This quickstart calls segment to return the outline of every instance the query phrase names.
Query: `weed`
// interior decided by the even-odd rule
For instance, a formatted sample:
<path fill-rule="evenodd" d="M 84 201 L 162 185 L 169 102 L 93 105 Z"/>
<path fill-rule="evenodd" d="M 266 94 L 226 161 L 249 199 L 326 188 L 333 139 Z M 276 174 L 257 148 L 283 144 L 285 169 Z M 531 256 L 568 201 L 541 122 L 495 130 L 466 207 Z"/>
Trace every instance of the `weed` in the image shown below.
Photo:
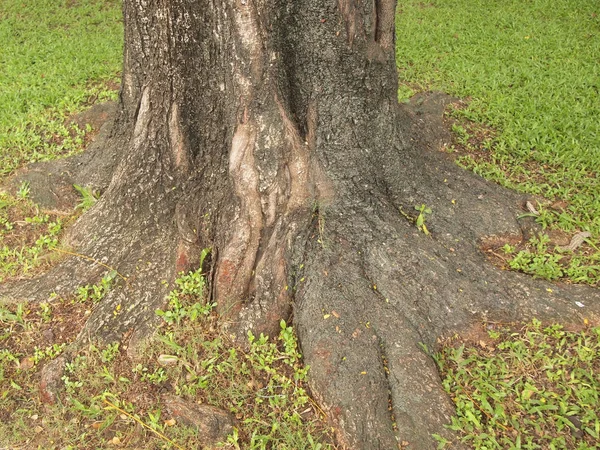
<path fill-rule="evenodd" d="M 14 314 L 7 308 L 0 305 L 0 322 L 11 324 L 12 323 L 21 325 L 23 328 L 25 325 L 25 317 L 27 314 L 24 303 L 17 303 Z"/>
<path fill-rule="evenodd" d="M 432 213 L 431 209 L 423 204 L 419 206 L 415 206 L 415 210 L 419 213 L 416 219 L 416 224 L 417 228 L 425 234 L 428 235 L 430 234 L 425 224 L 426 216 Z"/>
<path fill-rule="evenodd" d="M 91 189 L 74 184 L 73 186 L 78 193 L 81 195 L 81 200 L 75 208 L 80 210 L 85 211 L 91 207 L 96 203 L 99 196 L 94 192 Z"/>
<path fill-rule="evenodd" d="M 47 359 L 54 359 L 62 353 L 66 346 L 66 344 L 53 344 L 48 346 L 44 348 L 39 348 L 36 346 L 33 353 L 32 359 L 35 365 L 41 361 Z"/>
<path fill-rule="evenodd" d="M 204 289 L 206 281 L 202 273 L 202 267 L 206 258 L 210 253 L 210 249 L 205 249 L 201 252 L 200 261 L 200 269 L 196 271 L 192 271 L 186 274 L 181 274 L 175 281 L 177 288 L 168 295 L 169 307 L 166 311 L 160 310 L 156 310 L 156 314 L 162 318 L 167 324 L 180 324 L 184 317 L 194 322 L 198 317 L 209 315 L 215 304 L 204 304 L 201 302 L 195 302 L 187 307 L 182 304 L 186 297 L 203 298 L 204 294 Z"/>
<path fill-rule="evenodd" d="M 115 279 L 118 275 L 115 270 L 111 270 L 96 284 L 82 286 L 77 289 L 76 296 L 76 301 L 83 303 L 88 302 L 99 303 L 113 286 Z"/>
<path fill-rule="evenodd" d="M 17 197 L 24 199 L 28 198 L 30 191 L 30 186 L 29 182 L 22 182 L 17 192 Z"/>
<path fill-rule="evenodd" d="M 58 244 L 58 240 L 63 228 L 63 220 L 55 214 L 41 212 L 37 206 L 27 198 L 24 193 L 26 189 L 22 184 L 20 196 L 14 197 L 5 193 L 0 193 L 0 282 L 12 277 L 27 276 L 36 269 L 49 266 L 52 261 L 50 253 Z"/>
<path fill-rule="evenodd" d="M 596 376 L 600 369 L 600 327 L 586 329 L 580 332 L 568 332 L 559 325 L 544 326 L 535 320 L 517 330 L 503 326 L 488 325 L 490 339 L 474 345 L 460 340 L 447 343 L 439 354 L 433 355 L 443 376 L 443 386 L 456 404 L 457 412 L 449 428 L 459 433 L 461 441 L 477 448 L 496 449 L 513 448 L 536 449 L 562 449 L 575 448 L 583 450 L 596 449 L 600 438 L 600 379 Z M 443 448 L 449 442 L 438 436 L 439 448 Z"/>

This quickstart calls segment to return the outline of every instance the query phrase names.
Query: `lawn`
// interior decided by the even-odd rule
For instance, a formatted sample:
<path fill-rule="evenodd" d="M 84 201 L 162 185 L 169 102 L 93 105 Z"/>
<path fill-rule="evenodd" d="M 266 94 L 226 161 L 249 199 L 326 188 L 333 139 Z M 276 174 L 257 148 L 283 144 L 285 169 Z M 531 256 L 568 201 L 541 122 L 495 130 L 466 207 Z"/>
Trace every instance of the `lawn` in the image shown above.
<path fill-rule="evenodd" d="M 404 100 L 417 91 L 438 89 L 463 100 L 447 110 L 447 119 L 455 134 L 455 144 L 449 151 L 454 152 L 460 164 L 487 178 L 523 192 L 533 194 L 538 222 L 550 233 L 546 243 L 539 241 L 506 246 L 501 250 L 506 256 L 505 266 L 552 280 L 560 279 L 597 285 L 600 281 L 600 179 L 597 175 L 600 167 L 600 9 L 596 0 L 556 0 L 502 1 L 440 0 L 426 2 L 408 0 L 400 3 L 397 16 L 397 56 L 400 84 L 399 99 Z M 587 232 L 591 234 L 575 252 L 561 251 L 567 245 L 556 238 L 569 239 L 579 232 Z"/>
<path fill-rule="evenodd" d="M 120 1 L 116 0 L 0 0 L 0 111 L 0 176 L 8 174 L 25 163 L 49 159 L 79 151 L 85 132 L 65 123 L 66 117 L 96 102 L 116 97 L 115 89 L 121 67 L 122 49 L 122 30 Z"/>

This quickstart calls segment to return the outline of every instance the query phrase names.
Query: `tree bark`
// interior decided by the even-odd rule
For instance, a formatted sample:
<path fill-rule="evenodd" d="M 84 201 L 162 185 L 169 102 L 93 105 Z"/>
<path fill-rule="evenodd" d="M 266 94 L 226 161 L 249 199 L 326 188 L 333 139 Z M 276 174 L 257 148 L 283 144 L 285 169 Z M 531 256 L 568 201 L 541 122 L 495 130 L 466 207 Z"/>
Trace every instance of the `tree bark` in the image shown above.
<path fill-rule="evenodd" d="M 429 148 L 421 114 L 397 105 L 397 79 L 394 55 L 394 2 L 390 0 L 299 0 L 295 1 L 237 0 L 126 0 L 124 71 L 117 118 L 106 141 L 60 167 L 69 178 L 102 190 L 102 199 L 71 228 L 66 242 L 81 254 L 112 267 L 127 278 L 93 312 L 80 338 L 142 339 L 156 327 L 155 309 L 161 307 L 177 273 L 197 267 L 201 248 L 212 247 L 211 294 L 228 331 L 243 338 L 248 330 L 276 334 L 280 319 L 294 319 L 306 362 L 311 366 L 313 392 L 339 430 L 339 441 L 354 449 L 394 449 L 407 440 L 411 448 L 434 449 L 433 433 L 443 434 L 454 408 L 443 392 L 433 361 L 420 349 L 419 342 L 434 348 L 437 337 L 456 332 L 482 320 L 560 319 L 567 322 L 598 321 L 600 308 L 597 289 L 550 284 L 493 268 L 479 250 L 480 238 L 492 235 L 521 235 L 528 230 L 517 218 L 522 198 L 456 167 L 446 156 Z M 36 280 L 5 285 L 0 291 L 4 298 L 44 299 L 50 289 L 62 295 L 101 275 L 105 267 L 75 256 Z M 408 218 L 421 203 L 434 211 L 427 223 L 431 236 L 421 233 Z"/>

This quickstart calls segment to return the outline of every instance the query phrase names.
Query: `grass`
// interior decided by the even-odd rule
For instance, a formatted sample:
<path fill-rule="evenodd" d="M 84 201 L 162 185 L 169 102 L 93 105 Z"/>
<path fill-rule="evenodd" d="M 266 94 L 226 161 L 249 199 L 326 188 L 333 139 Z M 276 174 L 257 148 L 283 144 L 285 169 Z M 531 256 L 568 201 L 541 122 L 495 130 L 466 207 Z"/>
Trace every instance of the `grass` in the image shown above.
<path fill-rule="evenodd" d="M 457 412 L 449 428 L 459 433 L 460 440 L 477 449 L 569 449 L 588 450 L 600 448 L 600 332 L 600 327 L 588 328 L 578 332 L 565 331 L 559 324 L 545 327 L 537 320 L 518 328 L 494 324 L 486 325 L 488 336 L 474 343 L 460 339 L 447 342 L 442 351 L 434 356 L 443 377 L 443 386 L 456 404 Z M 440 448 L 445 448 L 448 442 L 439 436 Z"/>
<path fill-rule="evenodd" d="M 18 0 L 0 0 L 0 120 L 0 175 L 7 175 L 25 163 L 44 160 L 80 151 L 86 131 L 65 123 L 66 117 L 95 102 L 115 97 L 114 86 L 121 65 L 122 51 L 122 31 L 120 2 L 116 0 L 37 0 L 33 2 Z"/>
<path fill-rule="evenodd" d="M 559 230 L 571 236 L 580 231 L 589 231 L 591 235 L 578 250 L 565 253 L 558 250 L 559 245 L 550 239 L 542 253 L 534 242 L 515 247 L 511 257 L 518 258 L 512 267 L 551 280 L 563 279 L 595 285 L 600 284 L 600 179 L 596 176 L 600 169 L 600 64 L 600 10 L 595 0 L 468 1 L 464 0 L 435 0 L 428 2 L 408 0 L 399 5 L 397 17 L 397 57 L 401 87 L 399 96 L 402 101 L 421 90 L 441 90 L 462 99 L 446 112 L 456 140 L 453 147 L 460 164 L 487 178 L 537 197 L 537 221 L 547 230 Z M 540 261 L 545 259 L 557 266 L 553 271 L 538 270 Z"/>
<path fill-rule="evenodd" d="M 116 445 L 132 448 L 195 448 L 205 444 L 194 428 L 174 420 L 164 409 L 160 399 L 162 393 L 169 392 L 194 403 L 204 403 L 219 407 L 231 414 L 237 422 L 234 432 L 221 443 L 228 449 L 331 449 L 321 410 L 310 399 L 306 389 L 307 367 L 303 366 L 293 330 L 282 321 L 279 336 L 275 339 L 249 335 L 248 349 L 234 345 L 219 330 L 213 304 L 207 304 L 204 294 L 205 278 L 199 271 L 180 276 L 170 296 L 168 309 L 156 312 L 164 321 L 156 338 L 144 351 L 142 359 L 133 361 L 117 343 L 102 347 L 91 345 L 78 351 L 67 365 L 62 380 L 65 386 L 61 401 L 51 407 L 40 403 L 38 367 L 66 351 L 92 307 L 112 288 L 115 274 L 108 274 L 98 285 L 82 287 L 72 298 L 57 298 L 39 305 L 17 305 L 0 308 L 0 339 L 3 345 L 0 354 L 0 442 L 6 445 L 25 445 L 29 448 L 103 448 Z"/>
<path fill-rule="evenodd" d="M 10 278 L 15 278 L 27 276 L 32 273 L 49 265 L 53 258 L 50 251 L 57 247 L 60 234 L 63 228 L 63 219 L 56 214 L 43 212 L 32 202 L 25 197 L 14 197 L 4 193 L 0 193 L 0 283 Z"/>

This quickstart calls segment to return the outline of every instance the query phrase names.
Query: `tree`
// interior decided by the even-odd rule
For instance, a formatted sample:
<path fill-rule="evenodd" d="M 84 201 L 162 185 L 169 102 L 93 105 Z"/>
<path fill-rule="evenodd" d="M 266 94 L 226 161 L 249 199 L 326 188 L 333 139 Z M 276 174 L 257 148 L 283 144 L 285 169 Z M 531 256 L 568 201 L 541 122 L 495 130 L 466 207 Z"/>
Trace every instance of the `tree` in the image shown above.
<path fill-rule="evenodd" d="M 311 366 L 313 393 L 340 429 L 339 440 L 356 449 L 396 449 L 398 440 L 409 441 L 413 448 L 433 449 L 432 432 L 441 433 L 453 410 L 441 387 L 434 364 L 418 343 L 434 347 L 438 337 L 462 330 L 483 319 L 506 320 L 530 318 L 581 320 L 584 316 L 593 321 L 600 317 L 597 291 L 591 288 L 552 285 L 515 273 L 502 272 L 489 264 L 479 247 L 481 237 L 495 235 L 521 235 L 530 229 L 517 219 L 522 198 L 458 168 L 446 156 L 427 148 L 420 118 L 396 104 L 397 79 L 394 54 L 394 1 L 302 0 L 293 1 L 237 0 L 230 2 L 187 0 L 154 1 L 124 0 L 125 35 L 124 67 L 118 112 L 110 133 L 79 157 L 30 169 L 49 175 L 57 186 L 85 185 L 102 192 L 102 198 L 70 229 L 66 243 L 87 258 L 68 258 L 38 279 L 5 285 L 0 292 L 3 298 L 46 299 L 49 291 L 66 294 L 100 276 L 110 265 L 125 278 L 93 312 L 79 339 L 131 340 L 130 347 L 150 334 L 156 325 L 155 309 L 162 307 L 176 273 L 196 268 L 202 248 L 213 249 L 206 269 L 223 324 L 235 336 L 245 337 L 247 330 L 274 334 L 281 319 L 293 318 L 307 364 Z M 416 204 L 433 211 L 426 219 L 431 235 L 414 226 Z"/>

